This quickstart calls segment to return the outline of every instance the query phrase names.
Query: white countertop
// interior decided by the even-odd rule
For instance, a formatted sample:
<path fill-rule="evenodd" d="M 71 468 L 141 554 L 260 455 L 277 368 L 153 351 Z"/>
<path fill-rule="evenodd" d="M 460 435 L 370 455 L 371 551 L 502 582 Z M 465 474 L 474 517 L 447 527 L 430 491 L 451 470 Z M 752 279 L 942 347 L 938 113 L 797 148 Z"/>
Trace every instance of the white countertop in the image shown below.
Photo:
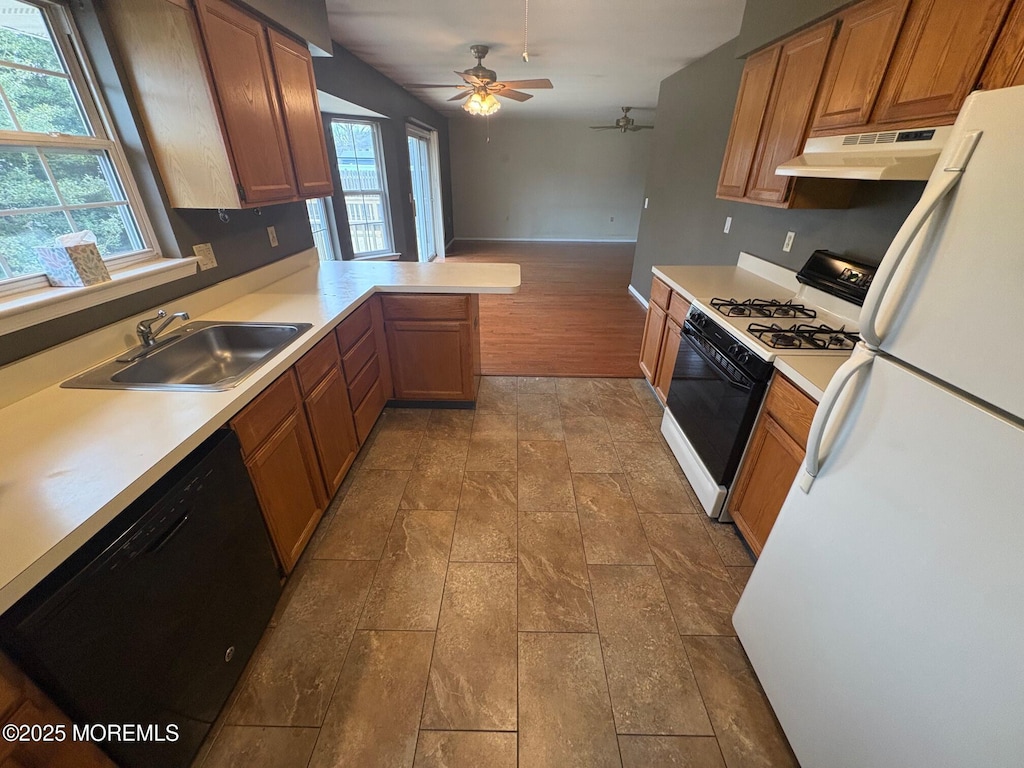
<path fill-rule="evenodd" d="M 815 401 L 820 402 L 826 387 L 840 366 L 849 359 L 851 353 L 836 355 L 777 356 L 774 362 L 775 368 L 788 378 Z"/>
<path fill-rule="evenodd" d="M 234 389 L 224 392 L 176 392 L 62 389 L 54 383 L 0 410 L 0 593 L 0 612 L 6 610 L 266 387 L 374 292 L 516 293 L 520 284 L 519 265 L 385 262 L 330 262 L 304 269 L 191 319 L 307 323 L 314 326 Z M 173 304 L 188 309 L 188 296 Z"/>

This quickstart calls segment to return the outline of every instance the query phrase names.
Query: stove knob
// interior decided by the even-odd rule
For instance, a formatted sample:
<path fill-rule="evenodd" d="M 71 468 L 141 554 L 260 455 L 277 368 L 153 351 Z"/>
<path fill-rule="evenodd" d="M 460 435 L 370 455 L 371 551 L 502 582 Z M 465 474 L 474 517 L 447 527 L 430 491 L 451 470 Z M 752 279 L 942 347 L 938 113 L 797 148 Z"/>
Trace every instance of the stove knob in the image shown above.
<path fill-rule="evenodd" d="M 706 321 L 706 317 L 699 313 L 694 313 L 690 318 L 691 322 L 695 325 L 699 327 L 704 326 Z"/>
<path fill-rule="evenodd" d="M 745 351 L 738 355 L 738 361 L 742 364 L 747 364 L 751 358 L 749 352 Z"/>
<path fill-rule="evenodd" d="M 741 352 L 741 347 L 737 344 L 732 344 L 729 349 L 729 354 L 733 356 L 739 356 Z"/>

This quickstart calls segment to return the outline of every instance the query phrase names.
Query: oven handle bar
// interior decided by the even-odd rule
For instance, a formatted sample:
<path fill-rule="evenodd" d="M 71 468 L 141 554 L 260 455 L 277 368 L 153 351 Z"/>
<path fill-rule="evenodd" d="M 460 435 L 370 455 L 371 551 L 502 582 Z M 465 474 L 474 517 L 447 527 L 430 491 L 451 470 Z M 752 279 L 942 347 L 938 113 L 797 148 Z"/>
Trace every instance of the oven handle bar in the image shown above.
<path fill-rule="evenodd" d="M 752 380 L 744 379 L 737 380 L 733 375 L 707 354 L 695 340 L 703 340 L 698 334 L 684 325 L 683 330 L 683 336 L 690 345 L 702 359 L 718 372 L 729 384 L 744 391 L 749 391 L 753 389 L 754 383 Z"/>
<path fill-rule="evenodd" d="M 829 383 L 814 415 L 807 440 L 807 447 L 803 467 L 799 477 L 799 488 L 807 494 L 820 471 L 823 459 L 823 446 L 826 428 L 830 422 L 833 411 L 848 384 L 858 372 L 871 365 L 877 354 L 865 346 L 858 344 L 851 357 L 838 370 Z"/>
<path fill-rule="evenodd" d="M 892 280 L 911 248 L 917 236 L 940 204 L 959 183 L 983 131 L 970 131 L 963 136 L 955 152 L 946 163 L 940 180 L 933 184 L 929 182 L 921 198 L 898 232 L 882 260 L 864 302 L 860 317 L 860 334 L 864 342 L 873 349 L 879 348 L 882 343 L 881 332 L 878 328 L 878 316 Z"/>

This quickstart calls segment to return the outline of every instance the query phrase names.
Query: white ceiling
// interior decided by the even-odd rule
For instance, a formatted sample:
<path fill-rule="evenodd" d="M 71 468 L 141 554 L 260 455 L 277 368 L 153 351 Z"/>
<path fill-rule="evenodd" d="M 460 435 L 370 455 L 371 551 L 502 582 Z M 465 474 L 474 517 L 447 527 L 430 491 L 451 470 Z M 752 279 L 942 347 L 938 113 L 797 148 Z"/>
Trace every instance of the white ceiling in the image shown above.
<path fill-rule="evenodd" d="M 608 124 L 621 115 L 619 107 L 629 105 L 640 109 L 632 114 L 642 123 L 653 119 L 661 80 L 739 34 L 744 0 L 530 0 L 528 65 L 522 61 L 524 0 L 327 0 L 332 38 L 399 84 L 430 83 L 457 85 L 460 81 L 452 70 L 464 70 L 476 65 L 468 47 L 478 42 L 492 47 L 483 64 L 496 71 L 500 80 L 546 78 L 554 83 L 553 91 L 534 91 L 534 98 L 524 104 L 505 100 L 500 116 L 578 117 L 594 124 Z M 444 101 L 456 90 L 411 90 L 421 99 L 452 116 L 464 115 L 459 104 Z"/>

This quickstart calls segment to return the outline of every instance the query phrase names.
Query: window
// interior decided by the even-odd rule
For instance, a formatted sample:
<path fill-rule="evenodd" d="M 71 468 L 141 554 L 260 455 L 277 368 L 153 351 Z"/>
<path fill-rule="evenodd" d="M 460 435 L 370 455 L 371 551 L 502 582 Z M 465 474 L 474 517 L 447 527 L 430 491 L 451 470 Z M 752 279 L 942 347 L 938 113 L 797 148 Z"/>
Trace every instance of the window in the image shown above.
<path fill-rule="evenodd" d="M 385 179 L 382 158 L 379 127 L 377 123 L 335 119 L 331 124 L 342 188 L 344 193 L 353 250 L 356 257 L 389 253 L 393 250 Z"/>
<path fill-rule="evenodd" d="M 307 211 L 315 246 L 318 253 L 319 261 L 330 261 L 338 259 L 335 246 L 336 237 L 333 222 L 329 217 L 329 211 L 331 207 L 331 198 L 306 199 Z"/>
<path fill-rule="evenodd" d="M 0 282 L 39 274 L 41 270 L 34 248 L 52 243 L 54 236 L 89 229 L 96 235 L 98 249 L 105 260 L 122 264 L 153 256 L 153 237 L 137 200 L 122 151 L 112 137 L 86 78 L 86 73 L 70 31 L 70 17 L 58 7 L 15 0 L 0 0 Z M 46 283 L 41 279 L 25 281 L 27 288 Z"/>

